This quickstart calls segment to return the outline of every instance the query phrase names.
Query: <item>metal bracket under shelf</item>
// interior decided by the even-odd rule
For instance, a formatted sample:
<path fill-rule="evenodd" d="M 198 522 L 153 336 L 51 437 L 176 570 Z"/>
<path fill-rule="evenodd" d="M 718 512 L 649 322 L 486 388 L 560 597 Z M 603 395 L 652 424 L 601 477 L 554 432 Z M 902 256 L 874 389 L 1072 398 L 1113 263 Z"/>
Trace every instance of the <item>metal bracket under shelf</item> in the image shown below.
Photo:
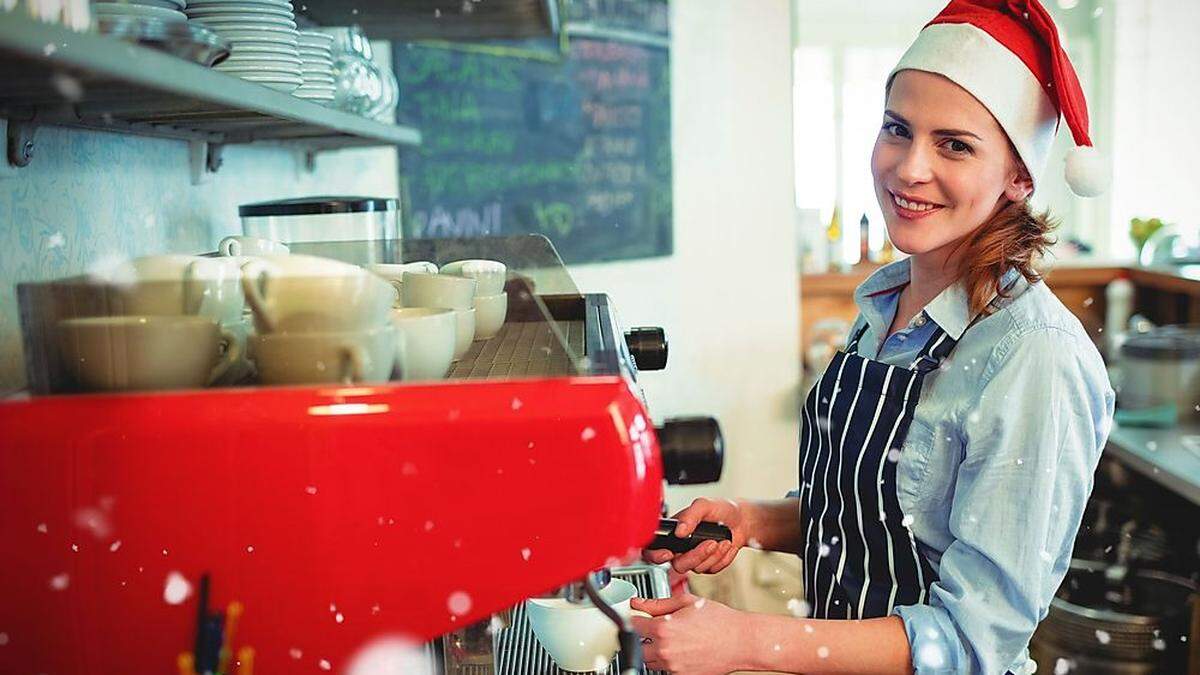
<path fill-rule="evenodd" d="M 24 168 L 32 161 L 35 147 L 35 136 L 38 125 L 33 121 L 10 120 L 4 120 L 5 127 L 6 151 L 7 162 L 11 167 Z"/>
<path fill-rule="evenodd" d="M 223 144 L 208 141 L 196 140 L 188 141 L 190 178 L 192 185 L 200 185 L 208 182 L 212 174 L 217 173 L 223 164 Z"/>

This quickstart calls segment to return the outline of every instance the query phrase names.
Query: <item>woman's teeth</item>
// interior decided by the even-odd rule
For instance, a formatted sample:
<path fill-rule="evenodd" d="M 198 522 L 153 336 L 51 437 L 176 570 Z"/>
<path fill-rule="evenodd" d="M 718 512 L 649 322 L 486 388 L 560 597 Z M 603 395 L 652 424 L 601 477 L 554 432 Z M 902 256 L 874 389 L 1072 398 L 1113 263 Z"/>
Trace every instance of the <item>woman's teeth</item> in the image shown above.
<path fill-rule="evenodd" d="M 894 202 L 901 207 L 913 211 L 927 211 L 938 207 L 937 205 L 910 201 L 893 194 Z"/>

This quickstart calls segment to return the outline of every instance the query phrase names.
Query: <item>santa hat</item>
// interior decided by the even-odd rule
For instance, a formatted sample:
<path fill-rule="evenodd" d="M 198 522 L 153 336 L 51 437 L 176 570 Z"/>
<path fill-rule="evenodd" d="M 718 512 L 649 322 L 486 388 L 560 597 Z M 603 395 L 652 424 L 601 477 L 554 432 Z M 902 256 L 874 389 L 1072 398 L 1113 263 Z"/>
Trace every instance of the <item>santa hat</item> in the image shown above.
<path fill-rule="evenodd" d="M 987 107 L 1009 137 L 1036 185 L 1043 170 L 1062 115 L 1077 145 L 1069 152 L 1066 163 L 1066 180 L 1074 194 L 1091 198 L 1104 192 L 1110 180 L 1108 165 L 1092 146 L 1086 101 L 1076 74 L 1059 41 L 1057 27 L 1047 10 L 1036 0 L 953 0 L 925 27 L 889 76 L 889 82 L 900 70 L 913 69 L 943 75 L 963 88 Z"/>

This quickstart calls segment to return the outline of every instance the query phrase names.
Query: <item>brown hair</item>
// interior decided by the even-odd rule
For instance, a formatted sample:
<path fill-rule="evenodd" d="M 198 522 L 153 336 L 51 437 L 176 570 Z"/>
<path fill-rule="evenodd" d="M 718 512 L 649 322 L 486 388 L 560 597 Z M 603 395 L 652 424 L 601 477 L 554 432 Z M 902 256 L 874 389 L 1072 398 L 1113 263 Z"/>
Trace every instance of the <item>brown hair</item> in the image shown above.
<path fill-rule="evenodd" d="M 995 293 L 1007 298 L 1007 293 L 999 287 L 1001 279 L 1009 268 L 1016 268 L 1031 284 L 1042 278 L 1033 267 L 1055 240 L 1049 235 L 1058 225 L 1057 220 L 1051 218 L 1048 211 L 1035 215 L 1026 199 L 1019 202 L 1010 202 L 964 240 L 960 258 L 959 275 L 966 285 L 971 317 L 983 312 L 991 314 L 989 303 Z"/>

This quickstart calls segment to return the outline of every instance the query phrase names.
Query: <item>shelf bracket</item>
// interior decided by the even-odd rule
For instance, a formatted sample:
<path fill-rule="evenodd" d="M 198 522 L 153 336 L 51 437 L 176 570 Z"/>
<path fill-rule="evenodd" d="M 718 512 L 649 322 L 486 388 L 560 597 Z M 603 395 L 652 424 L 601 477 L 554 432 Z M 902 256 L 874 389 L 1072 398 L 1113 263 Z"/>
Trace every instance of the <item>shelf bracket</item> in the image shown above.
<path fill-rule="evenodd" d="M 37 128 L 37 124 L 32 121 L 19 121 L 9 119 L 6 124 L 7 156 L 8 164 L 14 167 L 27 167 L 33 157 L 35 145 L 34 141 Z"/>
<path fill-rule="evenodd" d="M 213 174 L 218 172 L 223 163 L 222 153 L 224 148 L 223 144 L 197 140 L 188 141 L 189 156 L 189 168 L 191 176 L 191 185 L 206 184 Z"/>

